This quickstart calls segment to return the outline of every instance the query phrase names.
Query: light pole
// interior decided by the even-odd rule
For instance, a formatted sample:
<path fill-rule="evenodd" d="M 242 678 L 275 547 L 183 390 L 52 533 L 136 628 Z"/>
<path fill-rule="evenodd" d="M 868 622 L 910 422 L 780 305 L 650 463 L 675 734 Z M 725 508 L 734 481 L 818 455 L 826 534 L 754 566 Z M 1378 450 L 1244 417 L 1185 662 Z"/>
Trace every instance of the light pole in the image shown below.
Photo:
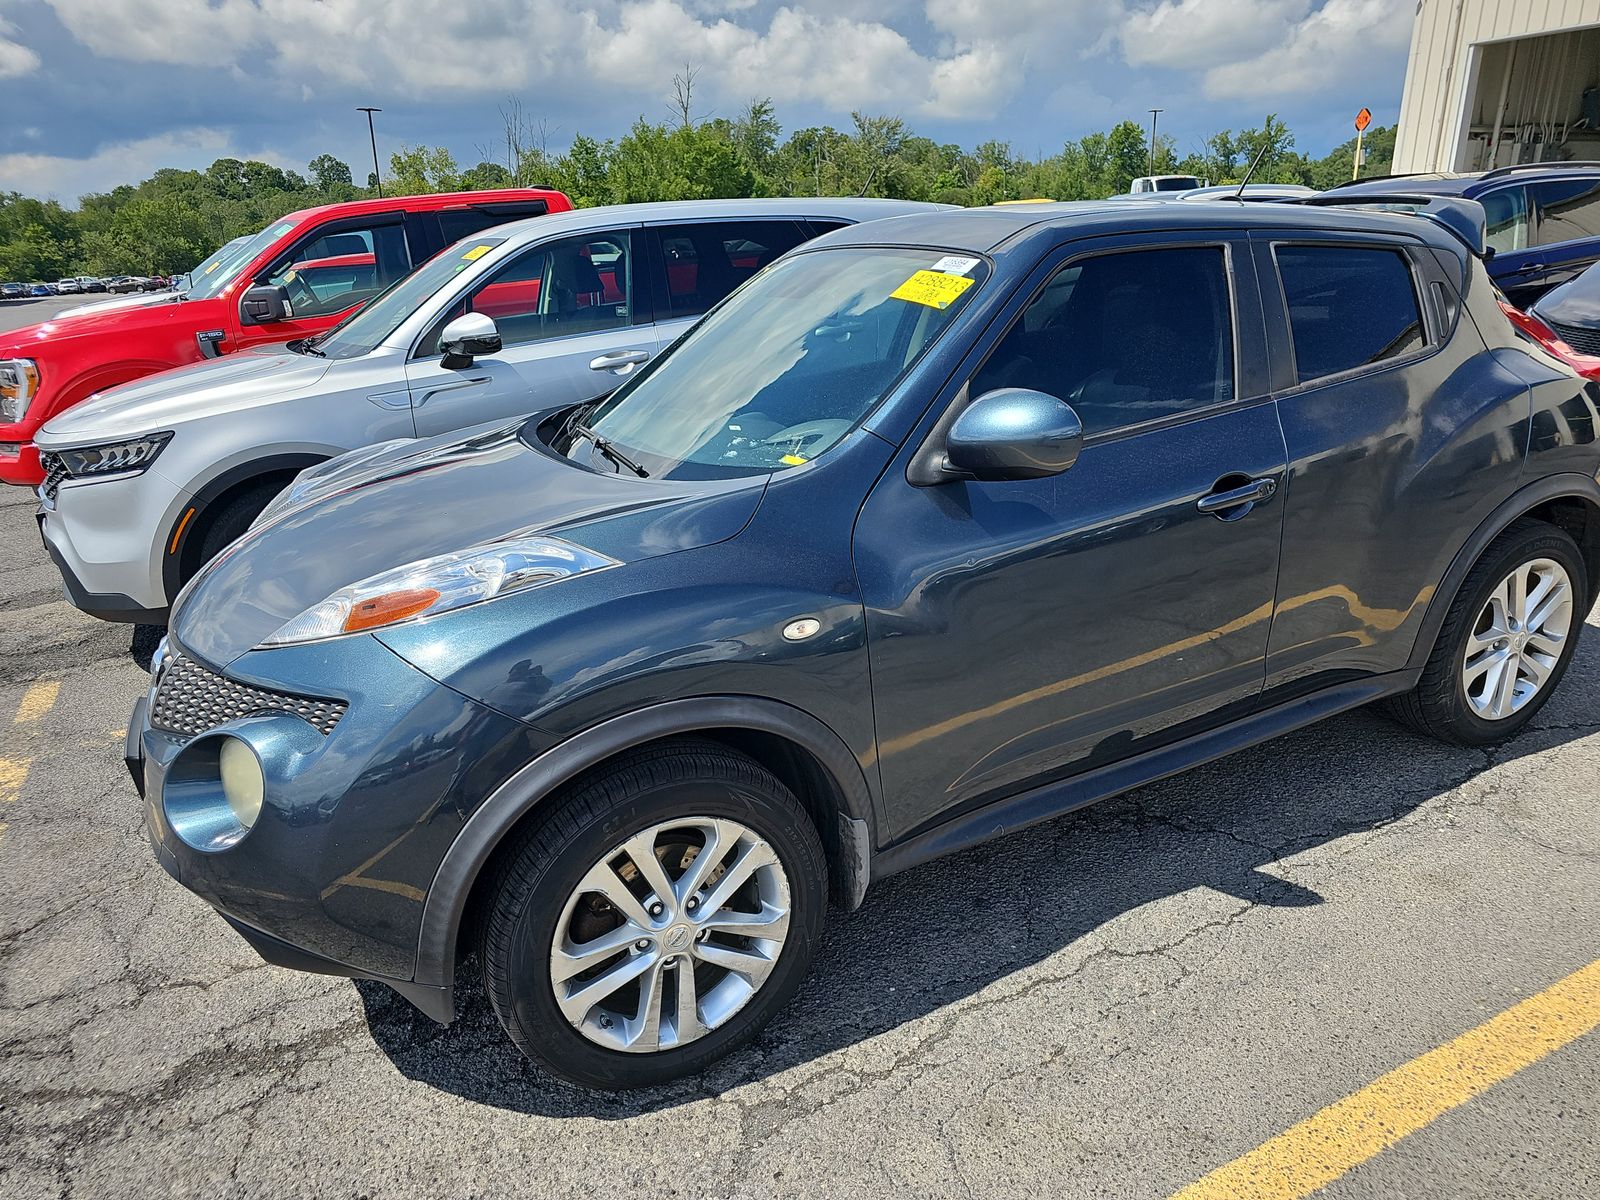
<path fill-rule="evenodd" d="M 373 123 L 373 113 L 384 111 L 379 108 L 358 106 L 357 110 L 366 113 L 369 126 L 369 137 L 371 144 L 374 167 L 374 177 L 376 184 L 378 198 L 383 196 L 381 181 L 381 175 L 375 141 L 375 133 Z"/>
<path fill-rule="evenodd" d="M 1151 130 L 1147 172 L 1153 176 L 1155 172 L 1154 168 L 1156 149 L 1156 131 L 1158 115 L 1165 110 L 1161 108 L 1152 108 L 1148 110 L 1151 115 Z"/>

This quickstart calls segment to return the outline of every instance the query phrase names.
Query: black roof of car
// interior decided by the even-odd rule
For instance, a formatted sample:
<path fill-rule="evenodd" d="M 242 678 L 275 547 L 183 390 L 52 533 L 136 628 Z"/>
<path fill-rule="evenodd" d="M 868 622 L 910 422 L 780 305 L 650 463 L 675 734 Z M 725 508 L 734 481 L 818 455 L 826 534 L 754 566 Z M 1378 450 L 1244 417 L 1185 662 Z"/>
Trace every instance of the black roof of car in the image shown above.
<path fill-rule="evenodd" d="M 1454 225 L 1475 223 L 1481 237 L 1482 209 L 1474 202 L 1437 205 L 1446 212 L 1432 220 L 1416 213 L 1368 208 L 1378 200 L 1373 196 L 1352 197 L 1349 207 L 1319 195 L 1318 203 L 1230 204 L 1226 202 L 1187 204 L 1087 201 L 1057 202 L 946 211 L 881 219 L 835 231 L 801 249 L 848 245 L 892 245 L 935 246 L 987 254 L 1027 242 L 1042 234 L 1053 239 L 1063 230 L 1084 237 L 1126 232 L 1236 229 L 1243 230 L 1320 230 L 1355 233 L 1378 232 L 1406 235 L 1455 249 L 1469 236 L 1464 228 L 1447 228 L 1450 208 L 1456 209 Z M 1384 193 L 1384 200 L 1403 203 L 1405 199 Z"/>

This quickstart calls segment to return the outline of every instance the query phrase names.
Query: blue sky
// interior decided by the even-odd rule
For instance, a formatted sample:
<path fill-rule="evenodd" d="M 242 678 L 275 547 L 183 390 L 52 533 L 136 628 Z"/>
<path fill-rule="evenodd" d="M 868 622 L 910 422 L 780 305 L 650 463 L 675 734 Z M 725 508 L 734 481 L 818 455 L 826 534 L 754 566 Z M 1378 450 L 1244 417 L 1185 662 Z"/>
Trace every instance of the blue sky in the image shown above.
<path fill-rule="evenodd" d="M 1258 124 L 1269 111 L 1287 120 L 1303 150 L 1319 153 L 1350 136 L 1352 115 L 1365 104 L 1386 125 L 1398 110 L 1414 5 L 1408 0 L 887 0 L 866 4 L 832 0 L 85 0 L 0 0 L 0 189 L 63 199 L 141 179 L 159 166 L 200 167 L 223 155 L 260 158 L 298 169 L 319 152 L 335 153 L 363 177 L 371 157 L 359 104 L 377 105 L 380 156 L 407 144 L 443 144 L 466 166 L 501 139 L 500 106 L 513 95 L 558 150 L 576 133 L 619 136 L 638 115 L 665 120 L 673 75 L 688 59 L 697 67 L 696 108 L 701 115 L 732 115 L 752 97 L 771 96 L 786 130 L 821 123 L 848 125 L 851 110 L 901 114 L 918 133 L 971 146 L 991 138 L 1009 141 L 1020 154 L 1053 153 L 1064 141 L 1162 107 L 1161 127 L 1186 152 L 1213 130 Z"/>

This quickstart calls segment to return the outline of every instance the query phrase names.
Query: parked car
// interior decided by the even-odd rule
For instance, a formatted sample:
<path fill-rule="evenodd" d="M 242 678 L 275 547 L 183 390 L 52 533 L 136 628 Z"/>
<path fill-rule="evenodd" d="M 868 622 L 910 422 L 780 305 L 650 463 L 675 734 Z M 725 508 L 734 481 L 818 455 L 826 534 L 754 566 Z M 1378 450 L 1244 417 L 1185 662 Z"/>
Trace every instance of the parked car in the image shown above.
<path fill-rule="evenodd" d="M 115 293 L 128 293 L 140 291 L 141 282 L 138 278 L 130 276 L 119 276 L 108 280 L 106 290 Z"/>
<path fill-rule="evenodd" d="M 828 896 L 858 906 L 871 881 L 1355 706 L 1384 699 L 1405 722 L 1450 742 L 1490 745 L 1525 727 L 1559 684 L 1582 628 L 1600 555 L 1598 389 L 1512 330 L 1483 268 L 1482 209 L 1442 200 L 1418 215 L 1284 205 L 1045 205 L 898 217 L 825 235 L 763 271 L 609 398 L 459 435 L 376 446 L 310 469 L 181 595 L 126 747 L 156 858 L 274 963 L 385 980 L 437 1020 L 451 1019 L 458 950 L 477 949 L 490 1003 L 515 1045 L 560 1075 L 600 1088 L 649 1084 L 704 1067 L 750 1037 L 796 993 L 822 935 Z"/>
<path fill-rule="evenodd" d="M 1177 193 L 1169 198 L 1181 201 L 1238 200 L 1249 202 L 1272 202 L 1296 200 L 1308 196 L 1317 194 L 1315 189 L 1301 185 L 1287 184 L 1245 184 L 1242 189 L 1239 185 L 1207 186 Z"/>
<path fill-rule="evenodd" d="M 722 200 L 594 208 L 504 226 L 455 244 L 349 321 L 319 338 L 245 352 L 113 388 L 53 419 L 36 435 L 46 473 L 41 529 L 73 603 L 90 614 L 115 620 L 163 623 L 170 600 L 201 565 L 237 537 L 298 471 L 343 452 L 393 437 L 427 436 L 588 400 L 612 391 L 744 279 L 811 236 L 856 221 L 931 209 L 930 205 L 884 200 Z M 372 256 L 350 255 L 303 264 L 298 270 L 318 293 L 371 286 Z"/>
<path fill-rule="evenodd" d="M 1129 192 L 1135 195 L 1153 193 L 1182 192 L 1198 189 L 1205 186 L 1204 181 L 1193 175 L 1177 174 L 1137 177 L 1132 180 Z"/>
<path fill-rule="evenodd" d="M 1507 167 L 1479 173 L 1434 173 L 1350 182 L 1333 189 L 1339 196 L 1353 200 L 1364 194 L 1407 192 L 1427 196 L 1458 196 L 1479 201 L 1488 213 L 1488 242 L 1495 253 L 1487 265 L 1491 276 L 1516 308 L 1527 310 L 1548 290 L 1572 279 L 1600 259 L 1600 168 L 1593 164 L 1542 163 Z"/>
<path fill-rule="evenodd" d="M 83 289 L 76 278 L 65 278 L 58 281 L 53 285 L 55 294 L 62 295 L 81 293 Z"/>
<path fill-rule="evenodd" d="M 1564 339 L 1560 333 L 1539 316 L 1516 309 L 1501 295 L 1500 303 L 1505 315 L 1521 333 L 1561 360 L 1579 374 L 1600 382 L 1600 357 L 1578 349 Z"/>
<path fill-rule="evenodd" d="M 48 297 L 56 294 L 54 287 L 46 283 L 33 283 L 28 289 L 28 296 L 33 297 Z M 0 396 L 0 413 L 4 413 L 5 407 L 4 402 L 6 397 Z"/>
<path fill-rule="evenodd" d="M 106 293 L 108 289 L 104 280 L 96 277 L 78 277 L 79 290 L 84 293 Z"/>
<path fill-rule="evenodd" d="M 1546 293 L 1532 308 L 1532 314 L 1547 324 L 1560 338 L 1580 352 L 1600 357 L 1600 266 L 1593 266 L 1566 283 Z"/>
<path fill-rule="evenodd" d="M 15 282 L 0 284 L 0 298 L 9 299 L 21 298 L 26 295 L 27 291 L 26 285 Z"/>
<path fill-rule="evenodd" d="M 214 255 L 188 289 L 164 304 L 109 308 L 0 333 L 0 369 L 29 382 L 16 395 L 0 391 L 0 482 L 36 486 L 45 479 L 32 438 L 44 421 L 97 392 L 168 368 L 213 358 L 256 345 L 286 342 L 320 333 L 341 321 L 373 295 L 458 238 L 510 220 L 570 209 L 570 200 L 557 190 L 533 188 L 372 199 L 303 210 L 276 221 L 223 257 Z M 350 254 L 374 254 L 377 267 L 368 287 L 356 289 L 341 285 L 321 294 L 298 273 L 303 262 Z"/>

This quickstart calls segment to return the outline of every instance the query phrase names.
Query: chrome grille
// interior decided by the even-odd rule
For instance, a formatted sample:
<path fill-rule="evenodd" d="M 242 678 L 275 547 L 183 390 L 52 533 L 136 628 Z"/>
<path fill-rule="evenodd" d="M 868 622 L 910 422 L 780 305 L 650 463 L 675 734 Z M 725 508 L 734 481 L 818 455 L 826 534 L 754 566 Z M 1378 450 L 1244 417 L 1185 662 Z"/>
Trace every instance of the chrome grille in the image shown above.
<path fill-rule="evenodd" d="M 53 501 L 60 483 L 68 476 L 65 466 L 59 455 L 43 450 L 40 455 L 41 465 L 46 475 L 41 486 L 41 494 Z"/>
<path fill-rule="evenodd" d="M 1600 329 L 1594 329 L 1565 324 L 1553 324 L 1553 328 L 1567 344 L 1581 353 L 1600 356 Z"/>
<path fill-rule="evenodd" d="M 158 676 L 149 718 L 153 726 L 192 737 L 229 721 L 266 713 L 287 713 L 302 718 L 325 736 L 330 733 L 349 706 L 341 701 L 290 695 L 250 686 L 215 673 L 179 652 L 158 665 Z"/>

